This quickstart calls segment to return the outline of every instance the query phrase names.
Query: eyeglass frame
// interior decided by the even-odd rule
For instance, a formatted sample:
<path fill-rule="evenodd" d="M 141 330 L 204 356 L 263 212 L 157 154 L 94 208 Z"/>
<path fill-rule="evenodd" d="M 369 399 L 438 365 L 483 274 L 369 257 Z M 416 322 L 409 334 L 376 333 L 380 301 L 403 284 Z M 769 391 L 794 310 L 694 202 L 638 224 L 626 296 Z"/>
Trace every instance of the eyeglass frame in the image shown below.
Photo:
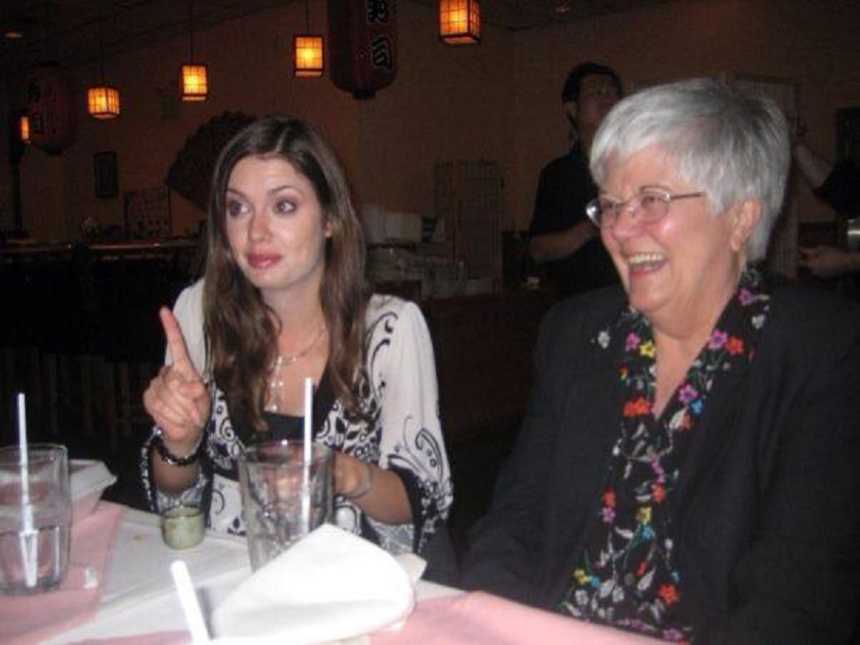
<path fill-rule="evenodd" d="M 615 203 L 612 209 L 614 213 L 613 223 L 608 225 L 599 223 L 602 218 L 599 204 L 602 197 L 599 196 L 589 201 L 585 207 L 586 215 L 593 224 L 599 228 L 614 226 L 619 216 L 630 207 L 634 207 L 634 212 L 639 211 L 642 198 L 649 195 L 658 198 L 666 204 L 666 212 L 658 218 L 641 220 L 647 223 L 652 223 L 662 220 L 668 213 L 673 201 L 683 199 L 706 196 L 706 192 L 702 191 L 683 193 L 674 193 L 655 187 L 643 187 L 637 194 L 627 200 Z"/>

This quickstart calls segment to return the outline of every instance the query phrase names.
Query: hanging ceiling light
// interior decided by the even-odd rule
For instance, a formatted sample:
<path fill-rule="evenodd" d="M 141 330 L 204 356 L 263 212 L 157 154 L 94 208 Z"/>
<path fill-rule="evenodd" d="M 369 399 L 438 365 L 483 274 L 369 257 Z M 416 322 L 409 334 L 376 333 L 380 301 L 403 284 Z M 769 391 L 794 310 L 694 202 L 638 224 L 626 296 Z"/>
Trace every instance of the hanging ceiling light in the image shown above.
<path fill-rule="evenodd" d="M 193 33 L 193 2 L 189 2 L 189 30 L 190 52 L 189 62 L 181 66 L 180 73 L 181 100 L 193 102 L 198 101 L 205 101 L 208 96 L 208 80 L 207 67 L 205 64 L 194 62 Z"/>
<path fill-rule="evenodd" d="M 90 115 L 97 119 L 112 119 L 117 117 L 120 112 L 120 101 L 118 89 L 111 86 L 101 85 L 88 88 L 87 101 L 88 111 Z"/>
<path fill-rule="evenodd" d="M 100 65 L 100 76 L 101 84 L 87 89 L 87 105 L 88 113 L 93 117 L 97 119 L 112 119 L 118 117 L 120 113 L 120 98 L 118 90 L 114 87 L 106 85 L 104 79 L 104 58 L 103 35 L 103 21 L 100 20 L 99 27 Z"/>
<path fill-rule="evenodd" d="M 324 38 L 320 35 L 310 34 L 309 7 L 309 1 L 305 0 L 306 18 L 306 33 L 295 35 L 293 40 L 294 46 L 294 77 L 299 78 L 318 78 L 322 76 L 324 68 Z"/>
<path fill-rule="evenodd" d="M 22 114 L 19 118 L 18 123 L 19 137 L 22 143 L 26 144 L 30 144 L 30 122 L 28 114 Z"/>
<path fill-rule="evenodd" d="M 480 43 L 480 7 L 479 0 L 439 0 L 439 29 L 440 39 L 447 44 L 455 45 L 476 44 Z"/>

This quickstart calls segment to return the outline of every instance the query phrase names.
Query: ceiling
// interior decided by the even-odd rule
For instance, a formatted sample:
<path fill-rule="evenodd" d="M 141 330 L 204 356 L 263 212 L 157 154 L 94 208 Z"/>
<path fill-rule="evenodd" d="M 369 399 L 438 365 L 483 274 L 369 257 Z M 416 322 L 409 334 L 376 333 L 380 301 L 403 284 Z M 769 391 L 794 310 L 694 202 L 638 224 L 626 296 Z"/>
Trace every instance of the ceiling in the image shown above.
<path fill-rule="evenodd" d="M 0 10 L 0 73 L 5 77 L 25 71 L 33 64 L 50 60 L 58 61 L 65 65 L 77 65 L 99 61 L 102 49 L 106 57 L 188 33 L 192 4 L 185 0 L 6 0 Z M 484 0 L 481 6 L 483 23 L 510 30 L 536 29 L 556 23 L 578 20 L 602 14 L 623 11 L 664 0 Z M 200 29 L 228 20 L 303 0 L 193 0 L 193 26 Z M 432 8 L 437 0 L 408 0 Z M 11 39 L 2 35 L 10 31 L 20 33 L 22 37 Z"/>

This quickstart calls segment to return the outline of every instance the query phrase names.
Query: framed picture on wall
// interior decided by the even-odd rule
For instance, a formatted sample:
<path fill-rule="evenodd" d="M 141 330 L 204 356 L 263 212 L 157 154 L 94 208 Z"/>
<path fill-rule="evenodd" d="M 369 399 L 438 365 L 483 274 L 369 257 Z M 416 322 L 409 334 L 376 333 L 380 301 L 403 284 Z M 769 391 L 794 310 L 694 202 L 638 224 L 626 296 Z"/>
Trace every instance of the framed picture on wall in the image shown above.
<path fill-rule="evenodd" d="M 115 151 L 105 151 L 94 154 L 94 188 L 96 197 L 103 198 L 110 198 L 118 196 L 117 156 Z"/>

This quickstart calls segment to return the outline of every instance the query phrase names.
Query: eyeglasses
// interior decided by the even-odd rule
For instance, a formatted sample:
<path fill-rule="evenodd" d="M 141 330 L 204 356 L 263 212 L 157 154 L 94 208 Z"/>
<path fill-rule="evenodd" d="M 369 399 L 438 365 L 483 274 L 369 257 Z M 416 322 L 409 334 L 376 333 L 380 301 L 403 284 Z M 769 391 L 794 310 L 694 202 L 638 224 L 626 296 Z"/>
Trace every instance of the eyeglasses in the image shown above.
<path fill-rule="evenodd" d="M 671 201 L 704 196 L 704 192 L 697 192 L 678 194 L 672 194 L 663 190 L 652 188 L 644 188 L 638 194 L 626 201 L 621 202 L 602 196 L 594 199 L 586 205 L 586 213 L 595 225 L 602 228 L 614 226 L 621 214 L 629 208 L 642 223 L 652 223 L 661 219 L 668 213 Z"/>

